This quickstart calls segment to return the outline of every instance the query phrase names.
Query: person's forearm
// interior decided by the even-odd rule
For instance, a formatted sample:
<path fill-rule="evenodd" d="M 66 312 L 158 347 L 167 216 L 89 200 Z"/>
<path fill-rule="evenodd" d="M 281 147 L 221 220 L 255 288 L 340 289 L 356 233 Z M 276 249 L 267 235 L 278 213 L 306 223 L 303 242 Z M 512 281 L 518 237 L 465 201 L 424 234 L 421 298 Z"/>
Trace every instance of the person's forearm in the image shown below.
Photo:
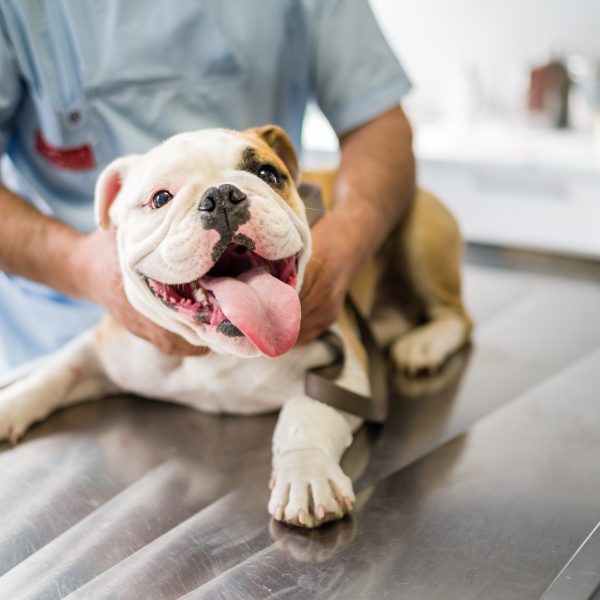
<path fill-rule="evenodd" d="M 415 163 L 412 148 L 412 134 L 410 125 L 399 106 L 341 138 L 341 162 L 338 170 L 334 192 L 334 206 L 329 216 L 329 226 L 340 227 L 347 232 L 347 239 L 352 241 L 352 249 L 350 253 L 351 269 L 354 273 L 373 256 L 399 221 L 414 197 L 415 191 Z"/>
<path fill-rule="evenodd" d="M 75 296 L 83 296 L 80 284 L 73 268 L 73 250 L 82 235 L 56 219 L 45 216 L 30 204 L 0 184 L 0 206 L 2 217 L 0 221 L 0 270 L 24 277 L 50 286 L 65 293 Z"/>
<path fill-rule="evenodd" d="M 24 277 L 47 285 L 69 295 L 93 301 L 104 307 L 117 322 L 136 335 L 147 340 L 164 353 L 181 356 L 206 354 L 206 348 L 192 346 L 183 339 L 150 321 L 130 305 L 123 291 L 122 277 L 119 265 L 114 231 L 99 230 L 87 235 L 79 233 L 58 220 L 45 216 L 23 199 L 11 192 L 0 184 L 0 207 L 3 216 L 0 220 L 0 270 Z"/>

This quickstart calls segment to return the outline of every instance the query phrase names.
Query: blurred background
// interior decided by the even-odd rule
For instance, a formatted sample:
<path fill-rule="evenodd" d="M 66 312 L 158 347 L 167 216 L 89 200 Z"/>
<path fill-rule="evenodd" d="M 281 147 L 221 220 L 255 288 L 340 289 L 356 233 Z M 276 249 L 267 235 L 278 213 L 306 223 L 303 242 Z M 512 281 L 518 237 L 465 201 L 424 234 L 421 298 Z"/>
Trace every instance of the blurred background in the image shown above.
<path fill-rule="evenodd" d="M 370 0 L 383 31 L 415 86 L 402 103 L 414 126 L 419 182 L 441 196 L 459 219 L 466 241 L 497 246 L 530 249 L 559 254 L 600 259 L 600 34 L 600 0 L 450 0 Z M 316 106 L 307 111 L 303 136 L 306 167 L 336 163 L 336 138 Z"/>

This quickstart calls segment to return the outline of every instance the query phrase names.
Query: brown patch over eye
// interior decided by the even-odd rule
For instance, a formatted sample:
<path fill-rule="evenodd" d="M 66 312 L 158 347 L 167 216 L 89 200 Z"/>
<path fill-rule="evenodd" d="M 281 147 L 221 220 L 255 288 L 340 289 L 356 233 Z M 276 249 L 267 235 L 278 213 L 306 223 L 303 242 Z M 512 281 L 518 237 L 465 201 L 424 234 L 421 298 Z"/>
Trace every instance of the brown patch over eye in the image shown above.
<path fill-rule="evenodd" d="M 249 172 L 258 177 L 270 186 L 275 191 L 295 210 L 297 209 L 293 193 L 293 185 L 282 161 L 272 152 L 264 151 L 259 148 L 248 146 L 242 153 L 241 160 L 236 166 L 237 169 Z"/>

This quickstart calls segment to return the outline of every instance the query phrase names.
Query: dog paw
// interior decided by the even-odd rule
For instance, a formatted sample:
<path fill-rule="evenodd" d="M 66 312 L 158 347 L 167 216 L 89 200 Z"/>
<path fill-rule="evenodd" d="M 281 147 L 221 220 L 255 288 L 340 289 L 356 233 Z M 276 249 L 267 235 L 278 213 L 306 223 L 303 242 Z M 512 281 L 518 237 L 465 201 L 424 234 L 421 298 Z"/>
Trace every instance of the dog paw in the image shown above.
<path fill-rule="evenodd" d="M 398 339 L 391 347 L 391 356 L 398 369 L 413 377 L 422 372 L 433 373 L 437 372 L 449 356 L 463 345 L 466 335 L 466 325 L 457 319 L 440 319 L 418 327 L 412 331 Z"/>
<path fill-rule="evenodd" d="M 0 392 L 0 441 L 7 439 L 13 444 L 16 444 L 33 422 L 37 420 L 37 416 L 31 409 L 27 396 L 19 393 L 19 385 L 18 383 Z"/>
<path fill-rule="evenodd" d="M 4 415 L 0 414 L 0 442 L 7 440 L 15 446 L 28 428 L 28 423 L 20 423 L 10 419 L 6 419 Z"/>
<path fill-rule="evenodd" d="M 287 452 L 277 457 L 275 469 L 271 482 L 272 489 L 268 509 L 275 520 L 298 526 L 309 528 L 317 527 L 326 522 L 342 518 L 346 514 L 352 511 L 355 498 L 351 481 L 343 472 L 337 462 L 321 450 L 304 449 Z"/>

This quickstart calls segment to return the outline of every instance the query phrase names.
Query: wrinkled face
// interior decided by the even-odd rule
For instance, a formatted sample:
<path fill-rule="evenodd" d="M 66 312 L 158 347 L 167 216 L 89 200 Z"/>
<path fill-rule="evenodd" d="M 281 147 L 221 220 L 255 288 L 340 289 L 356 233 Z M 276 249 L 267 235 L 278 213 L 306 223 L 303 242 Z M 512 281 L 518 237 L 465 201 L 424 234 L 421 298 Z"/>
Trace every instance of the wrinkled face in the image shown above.
<path fill-rule="evenodd" d="M 119 159 L 107 167 L 97 184 L 97 207 L 101 223 L 111 221 L 117 228 L 118 247 L 127 297 L 135 308 L 158 324 L 182 336 L 192 344 L 209 346 L 213 350 L 243 356 L 280 356 L 296 342 L 300 321 L 299 289 L 310 250 L 310 232 L 293 177 L 297 176 L 297 163 L 287 135 L 274 126 L 241 133 L 225 130 L 207 130 L 175 136 L 144 155 Z"/>

